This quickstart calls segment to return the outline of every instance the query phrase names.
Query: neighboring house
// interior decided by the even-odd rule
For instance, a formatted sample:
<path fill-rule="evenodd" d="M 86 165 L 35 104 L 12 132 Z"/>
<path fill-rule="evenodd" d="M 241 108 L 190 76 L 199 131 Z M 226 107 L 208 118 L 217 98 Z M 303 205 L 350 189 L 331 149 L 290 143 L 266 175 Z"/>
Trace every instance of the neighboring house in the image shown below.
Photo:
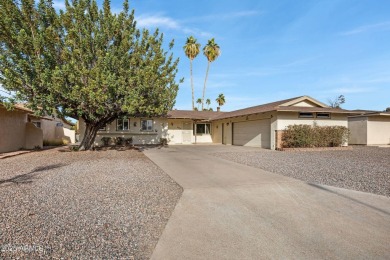
<path fill-rule="evenodd" d="M 303 96 L 229 112 L 196 111 L 174 110 L 169 112 L 166 117 L 154 118 L 123 118 L 116 120 L 99 131 L 96 140 L 96 144 L 101 144 L 100 140 L 103 136 L 118 137 L 133 137 L 134 144 L 159 144 L 162 138 L 166 138 L 170 144 L 212 143 L 232 145 L 240 145 L 276 149 L 280 143 L 281 132 L 289 125 L 298 124 L 318 125 L 341 126 L 348 127 L 348 116 L 352 112 L 342 109 L 332 108 L 308 96 Z M 85 126 L 80 119 L 80 139 L 84 131 Z"/>
<path fill-rule="evenodd" d="M 353 115 L 348 118 L 348 126 L 350 133 L 349 144 L 360 145 L 386 145 L 390 144 L 390 112 L 371 112 L 367 113 L 364 113 L 360 115 Z"/>
<path fill-rule="evenodd" d="M 14 151 L 22 149 L 33 149 L 37 147 L 42 147 L 44 142 L 59 141 L 75 142 L 75 130 L 70 130 L 71 126 L 71 123 L 65 120 L 59 118 L 46 116 L 36 116 L 33 111 L 20 104 L 16 104 L 13 109 L 9 111 L 0 103 L 0 153 Z"/>
<path fill-rule="evenodd" d="M 70 143 L 75 143 L 75 131 L 70 128 L 75 125 L 70 122 L 55 116 L 48 116 L 38 117 L 33 115 L 29 115 L 30 119 L 33 124 L 42 129 L 43 133 L 43 139 L 45 143 L 49 143 L 58 140 L 63 140 Z"/>
<path fill-rule="evenodd" d="M 29 122 L 29 115 L 31 115 L 33 111 L 30 110 L 21 106 L 16 105 L 13 109 L 9 111 L 0 103 L 0 153 L 7 152 L 16 151 L 22 149 L 33 149 L 36 147 L 43 147 L 43 131 L 35 126 L 33 123 Z"/>

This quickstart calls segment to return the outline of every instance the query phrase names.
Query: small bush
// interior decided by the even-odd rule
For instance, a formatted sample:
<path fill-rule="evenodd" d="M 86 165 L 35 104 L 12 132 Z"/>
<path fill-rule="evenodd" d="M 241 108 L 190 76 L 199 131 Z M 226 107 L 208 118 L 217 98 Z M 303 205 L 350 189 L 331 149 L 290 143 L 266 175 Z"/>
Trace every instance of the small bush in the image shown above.
<path fill-rule="evenodd" d="M 160 138 L 160 144 L 164 146 L 168 144 L 168 142 L 167 138 Z"/>
<path fill-rule="evenodd" d="M 125 138 L 123 137 L 116 137 L 115 140 L 115 144 L 118 145 L 123 145 L 125 142 Z"/>
<path fill-rule="evenodd" d="M 64 145 L 64 141 L 61 139 L 51 139 L 49 140 L 43 140 L 43 146 L 60 146 Z"/>
<path fill-rule="evenodd" d="M 319 147 L 337 147 L 347 142 L 349 134 L 349 130 L 343 126 L 321 126 L 313 125 L 315 126 L 305 125 L 290 125 L 283 131 L 282 136 L 282 146 L 285 148 L 296 148 Z"/>
<path fill-rule="evenodd" d="M 112 138 L 110 137 L 102 137 L 101 140 L 104 146 L 106 146 L 110 145 Z"/>
<path fill-rule="evenodd" d="M 130 146 L 128 145 L 132 145 L 133 141 L 133 138 L 131 137 L 127 138 L 123 141 L 125 141 L 125 145 Z"/>

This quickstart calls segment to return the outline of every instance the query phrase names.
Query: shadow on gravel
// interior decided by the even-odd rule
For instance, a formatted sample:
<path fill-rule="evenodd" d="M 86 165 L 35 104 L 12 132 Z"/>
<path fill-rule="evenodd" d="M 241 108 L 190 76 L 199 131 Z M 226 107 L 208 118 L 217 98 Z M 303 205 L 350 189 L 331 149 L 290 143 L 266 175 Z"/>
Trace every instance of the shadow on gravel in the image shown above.
<path fill-rule="evenodd" d="M 61 164 L 55 164 L 39 167 L 38 167 L 34 169 L 30 172 L 23 174 L 17 175 L 11 178 L 7 179 L 0 180 L 0 185 L 5 183 L 16 184 L 21 184 L 32 183 L 36 176 L 37 175 L 42 172 L 45 171 L 53 169 L 60 168 L 67 165 L 68 164 L 63 164 L 59 163 Z"/>
<path fill-rule="evenodd" d="M 353 198 L 350 197 L 336 192 L 328 189 L 320 185 L 319 185 L 312 183 L 308 183 L 310 186 L 326 191 L 341 197 L 348 199 L 352 201 L 370 208 L 380 212 L 382 213 L 390 216 L 390 212 L 388 212 L 384 210 L 371 205 Z"/>

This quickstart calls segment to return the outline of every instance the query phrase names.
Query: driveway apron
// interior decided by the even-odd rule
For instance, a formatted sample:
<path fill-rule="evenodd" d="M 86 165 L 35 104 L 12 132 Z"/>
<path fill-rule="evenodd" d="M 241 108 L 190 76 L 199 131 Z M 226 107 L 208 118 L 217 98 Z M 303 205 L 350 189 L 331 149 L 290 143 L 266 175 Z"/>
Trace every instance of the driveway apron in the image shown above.
<path fill-rule="evenodd" d="M 306 183 L 298 180 L 215 157 L 211 154 L 215 151 L 247 151 L 254 148 L 223 146 L 212 146 L 194 145 L 192 146 L 172 146 L 165 148 L 144 150 L 147 156 L 184 188 L 184 192 L 173 213 L 152 255 L 152 259 L 319 259 L 390 259 L 390 199 L 383 196 L 326 186 Z"/>

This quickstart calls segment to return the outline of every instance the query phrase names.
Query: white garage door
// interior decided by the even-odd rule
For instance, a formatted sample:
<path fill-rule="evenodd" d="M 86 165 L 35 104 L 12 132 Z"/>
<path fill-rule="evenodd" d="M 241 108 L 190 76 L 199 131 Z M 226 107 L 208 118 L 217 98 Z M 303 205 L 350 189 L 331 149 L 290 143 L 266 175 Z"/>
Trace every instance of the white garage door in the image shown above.
<path fill-rule="evenodd" d="M 270 119 L 263 119 L 265 120 L 260 120 L 241 122 L 233 123 L 233 145 L 237 145 L 257 147 L 266 148 L 270 148 Z"/>

